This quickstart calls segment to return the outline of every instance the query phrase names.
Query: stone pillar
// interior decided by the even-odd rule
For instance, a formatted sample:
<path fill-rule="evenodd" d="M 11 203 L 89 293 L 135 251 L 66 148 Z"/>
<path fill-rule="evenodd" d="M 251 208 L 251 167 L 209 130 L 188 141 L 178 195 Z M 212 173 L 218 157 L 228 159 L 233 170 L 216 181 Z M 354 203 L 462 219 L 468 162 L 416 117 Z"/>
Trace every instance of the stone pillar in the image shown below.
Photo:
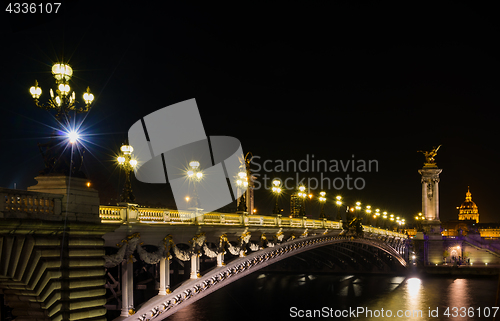
<path fill-rule="evenodd" d="M 134 308 L 133 295 L 133 261 L 131 258 L 122 262 L 122 273 L 121 277 L 122 281 L 121 287 L 122 295 L 122 305 L 121 316 L 128 317 L 129 315 L 129 311 Z"/>
<path fill-rule="evenodd" d="M 195 254 L 191 255 L 191 269 L 190 278 L 192 279 L 196 279 L 200 276 L 198 276 L 199 258 L 198 254 Z"/>
<path fill-rule="evenodd" d="M 418 172 L 422 175 L 421 181 L 422 185 L 422 213 L 427 221 L 434 221 L 440 223 L 439 214 L 439 191 L 438 187 L 439 181 L 439 175 L 443 169 L 439 169 L 436 167 L 425 167 Z"/>
<path fill-rule="evenodd" d="M 159 295 L 165 295 L 171 293 L 169 286 L 170 284 L 170 267 L 169 269 L 170 262 L 169 258 L 161 258 L 160 261 L 160 284 Z"/>

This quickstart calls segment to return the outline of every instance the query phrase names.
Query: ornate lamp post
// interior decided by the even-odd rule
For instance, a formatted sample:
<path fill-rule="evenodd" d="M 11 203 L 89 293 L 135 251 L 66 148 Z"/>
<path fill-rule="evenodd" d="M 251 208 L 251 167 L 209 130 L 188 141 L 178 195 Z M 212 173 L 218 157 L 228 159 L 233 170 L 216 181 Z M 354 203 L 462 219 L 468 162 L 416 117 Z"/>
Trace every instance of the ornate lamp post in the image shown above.
<path fill-rule="evenodd" d="M 416 215 L 415 218 L 416 222 L 417 220 L 416 229 L 417 227 L 417 232 L 423 231 L 422 230 L 422 222 L 425 218 L 422 213 L 418 213 L 417 217 Z"/>
<path fill-rule="evenodd" d="M 57 63 L 52 66 L 52 73 L 55 79 L 56 85 L 55 94 L 53 88 L 49 89 L 50 97 L 45 104 L 38 101 L 42 94 L 42 91 L 36 79 L 34 85 L 29 90 L 37 107 L 47 110 L 56 110 L 55 117 L 60 124 L 69 124 L 69 111 L 81 113 L 87 112 L 95 97 L 87 86 L 87 91 L 83 95 L 84 105 L 78 103 L 75 92 L 70 89 L 69 81 L 73 74 L 73 69 L 67 64 L 61 63 Z M 69 149 L 64 146 L 60 146 L 56 140 L 56 136 L 55 132 L 48 143 L 38 144 L 39 148 L 45 163 L 45 169 L 42 174 L 54 173 L 85 178 L 85 175 L 80 171 L 83 161 L 83 151 L 80 152 L 76 149 L 71 148 Z M 77 141 L 78 133 L 72 129 L 64 128 L 71 144 L 75 144 Z M 79 156 L 74 154 L 79 153 Z"/>
<path fill-rule="evenodd" d="M 134 169 L 137 164 L 136 160 L 132 158 L 133 147 L 129 145 L 122 145 L 120 149 L 122 154 L 116 158 L 120 166 L 124 169 L 126 177 L 124 188 L 121 197 L 121 202 L 132 202 L 135 200 L 135 196 L 133 195 L 130 178 L 130 174 Z"/>
<path fill-rule="evenodd" d="M 370 225 L 371 217 L 372 209 L 371 211 L 371 206 L 369 205 L 367 205 L 365 211 L 367 215 L 367 225 Z"/>
<path fill-rule="evenodd" d="M 383 217 L 384 222 L 383 220 L 383 226 L 381 227 L 386 228 L 387 213 L 385 210 L 383 213 L 382 219 Z"/>
<path fill-rule="evenodd" d="M 357 218 L 360 218 L 361 204 L 362 203 L 358 201 L 357 203 L 356 201 L 355 211 L 356 209 L 357 214 Z"/>
<path fill-rule="evenodd" d="M 380 214 L 380 209 L 376 209 L 375 211 L 375 215 L 374 213 L 373 218 L 375 219 L 376 223 L 375 226 L 376 224 L 379 228 L 380 226 L 380 220 L 379 222 Z"/>
<path fill-rule="evenodd" d="M 50 99 L 45 103 L 40 103 L 39 101 L 42 91 L 38 84 L 37 80 L 35 80 L 35 85 L 30 88 L 30 92 L 34 100 L 37 107 L 48 110 L 52 109 L 57 110 L 56 117 L 59 121 L 63 120 L 63 116 L 68 117 L 68 112 L 72 110 L 80 113 L 88 111 L 94 99 L 94 95 L 90 91 L 89 87 L 87 87 L 87 91 L 83 94 L 84 105 L 79 105 L 74 91 L 70 93 L 71 89 L 69 85 L 69 81 L 73 74 L 73 69 L 67 64 L 61 63 L 57 63 L 52 66 L 52 73 L 56 81 L 56 93 L 50 88 Z"/>
<path fill-rule="evenodd" d="M 322 191 L 321 190 L 319 200 L 321 203 L 321 210 L 319 218 L 324 219 L 322 218 L 326 218 L 326 216 L 324 210 L 324 205 L 326 201 L 325 194 L 326 196 L 326 192 Z"/>
<path fill-rule="evenodd" d="M 342 197 L 340 196 L 336 196 L 337 213 L 337 217 L 336 219 L 340 221 L 342 220 L 342 215 L 340 213 L 340 207 L 342 204 Z"/>
<path fill-rule="evenodd" d="M 188 180 L 189 179 L 193 182 L 193 186 L 194 192 L 193 190 L 194 207 L 199 209 L 200 205 L 200 204 L 196 189 L 196 184 L 202 179 L 203 175 L 202 171 L 198 169 L 200 165 L 201 164 L 197 161 L 192 161 L 188 164 L 191 168 L 191 169 L 187 171 Z"/>
<path fill-rule="evenodd" d="M 307 197 L 307 193 L 305 192 L 306 188 L 304 185 L 300 185 L 302 186 L 299 186 L 299 191 L 298 195 L 301 199 L 302 197 L 302 207 L 301 205 L 299 216 L 303 217 L 306 216 L 305 207 L 305 198 Z"/>
<path fill-rule="evenodd" d="M 281 181 L 278 179 L 274 179 L 272 183 L 273 185 L 272 190 L 275 195 L 276 200 L 275 205 L 275 207 L 273 211 L 273 214 L 280 214 L 280 210 L 278 204 L 278 198 L 280 194 L 282 191 L 281 185 Z"/>

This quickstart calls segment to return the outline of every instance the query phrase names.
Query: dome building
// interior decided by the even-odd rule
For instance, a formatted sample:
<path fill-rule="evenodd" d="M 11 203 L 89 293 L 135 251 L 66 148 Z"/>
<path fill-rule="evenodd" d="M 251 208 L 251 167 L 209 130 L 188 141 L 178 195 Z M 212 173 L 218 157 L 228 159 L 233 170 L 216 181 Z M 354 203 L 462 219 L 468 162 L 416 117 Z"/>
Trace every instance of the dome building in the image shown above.
<path fill-rule="evenodd" d="M 472 197 L 468 186 L 468 191 L 467 191 L 465 200 L 461 205 L 461 206 L 456 208 L 459 210 L 458 219 L 461 220 L 475 220 L 476 223 L 479 223 L 479 214 L 477 205 L 472 201 Z"/>

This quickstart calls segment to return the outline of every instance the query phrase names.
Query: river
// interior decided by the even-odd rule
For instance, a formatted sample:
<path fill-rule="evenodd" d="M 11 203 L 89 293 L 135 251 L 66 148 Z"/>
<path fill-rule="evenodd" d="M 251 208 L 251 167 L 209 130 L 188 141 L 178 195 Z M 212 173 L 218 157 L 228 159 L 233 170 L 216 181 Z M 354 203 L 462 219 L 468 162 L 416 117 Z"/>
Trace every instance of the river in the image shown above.
<path fill-rule="evenodd" d="M 253 320 L 295 320 L 299 319 L 316 320 L 385 320 L 389 318 L 393 320 L 491 320 L 495 311 L 500 317 L 500 312 L 493 308 L 495 301 L 498 282 L 498 277 L 457 278 L 453 277 L 366 275 L 287 274 L 256 272 L 227 286 L 184 308 L 166 319 L 172 321 L 213 321 L 236 320 L 240 321 Z"/>

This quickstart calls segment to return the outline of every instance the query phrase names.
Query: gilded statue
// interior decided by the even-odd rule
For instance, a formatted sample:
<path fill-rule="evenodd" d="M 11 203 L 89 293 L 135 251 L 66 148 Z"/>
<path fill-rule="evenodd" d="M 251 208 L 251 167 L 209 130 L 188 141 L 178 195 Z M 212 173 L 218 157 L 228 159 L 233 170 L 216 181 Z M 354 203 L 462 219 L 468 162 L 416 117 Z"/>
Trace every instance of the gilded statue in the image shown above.
<path fill-rule="evenodd" d="M 425 165 L 428 166 L 435 166 L 435 160 L 434 158 L 437 154 L 437 152 L 442 145 L 437 146 L 439 147 L 432 147 L 434 148 L 430 151 L 416 151 L 423 153 L 426 159 Z"/>

